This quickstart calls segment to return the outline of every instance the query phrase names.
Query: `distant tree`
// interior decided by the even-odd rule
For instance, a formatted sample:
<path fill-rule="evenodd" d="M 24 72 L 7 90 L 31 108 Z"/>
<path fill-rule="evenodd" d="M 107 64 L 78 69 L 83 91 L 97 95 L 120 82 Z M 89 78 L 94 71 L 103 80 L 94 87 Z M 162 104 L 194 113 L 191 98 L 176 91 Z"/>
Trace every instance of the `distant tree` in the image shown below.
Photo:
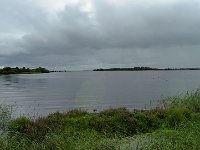
<path fill-rule="evenodd" d="M 7 72 L 11 71 L 11 67 L 5 67 L 4 66 L 3 71 L 7 71 Z"/>
<path fill-rule="evenodd" d="M 36 68 L 35 71 L 39 73 L 49 73 L 49 70 L 45 69 L 46 68 L 38 67 L 40 68 Z"/>
<path fill-rule="evenodd" d="M 17 67 L 14 68 L 14 69 L 16 73 L 20 73 L 20 69 Z"/>
<path fill-rule="evenodd" d="M 9 67 L 5 67 L 2 69 L 0 69 L 0 74 L 13 74 L 28 73 L 49 73 L 50 71 L 45 68 L 40 67 L 35 69 L 26 68 L 26 67 L 21 68 L 17 67 L 13 68 Z"/>
<path fill-rule="evenodd" d="M 10 74 L 12 71 L 13 70 L 9 67 L 4 67 L 2 71 L 2 74 Z"/>

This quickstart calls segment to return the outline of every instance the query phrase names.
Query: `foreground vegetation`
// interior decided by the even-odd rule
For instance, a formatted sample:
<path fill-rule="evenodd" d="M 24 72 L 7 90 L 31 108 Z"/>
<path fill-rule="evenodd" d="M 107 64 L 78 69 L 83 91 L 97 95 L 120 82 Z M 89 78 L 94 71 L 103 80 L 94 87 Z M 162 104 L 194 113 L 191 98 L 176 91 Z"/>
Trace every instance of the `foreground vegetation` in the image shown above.
<path fill-rule="evenodd" d="M 158 149 L 163 150 L 174 149 L 192 149 L 196 150 L 200 149 L 200 144 L 198 143 L 200 139 L 200 120 L 199 116 L 200 108 L 200 91 L 183 96 L 179 96 L 163 100 L 157 108 L 150 110 L 131 112 L 125 108 L 111 109 L 105 110 L 99 113 L 89 113 L 85 111 L 77 109 L 64 113 L 59 113 L 59 112 L 48 115 L 47 117 L 39 118 L 35 120 L 26 117 L 22 117 L 15 119 L 10 119 L 9 107 L 1 107 L 0 118 L 1 123 L 0 126 L 2 130 L 0 141 L 0 149 L 4 150 L 25 150 L 29 149 L 34 150 L 84 150 L 93 149 L 98 150 L 125 149 L 123 150 L 132 149 Z"/>
<path fill-rule="evenodd" d="M 45 68 L 40 67 L 33 69 L 22 67 L 24 68 L 14 67 L 16 68 L 6 67 L 2 68 L 4 69 L 0 69 L 0 74 L 25 74 L 40 73 L 49 73 L 50 71 Z"/>

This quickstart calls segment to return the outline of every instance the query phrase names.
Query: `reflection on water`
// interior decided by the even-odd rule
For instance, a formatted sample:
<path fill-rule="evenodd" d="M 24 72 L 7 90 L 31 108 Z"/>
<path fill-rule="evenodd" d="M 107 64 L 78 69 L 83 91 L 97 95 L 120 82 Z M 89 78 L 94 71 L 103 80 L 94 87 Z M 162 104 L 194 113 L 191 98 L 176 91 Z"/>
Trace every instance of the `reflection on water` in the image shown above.
<path fill-rule="evenodd" d="M 2 75 L 2 80 L 5 86 L 14 85 L 15 83 L 19 83 L 19 78 L 18 80 L 17 76 L 7 75 Z"/>
<path fill-rule="evenodd" d="M 176 95 L 187 91 L 196 90 L 200 85 L 200 71 L 155 71 L 133 72 L 91 72 L 71 72 L 61 73 L 39 74 L 15 75 L 4 75 L 0 76 L 0 103 L 15 105 L 14 109 L 16 115 L 23 115 L 23 114 L 31 116 L 45 115 L 51 112 L 59 111 L 63 111 L 79 107 L 84 108 L 90 111 L 94 109 L 101 110 L 110 107 L 127 107 L 131 109 L 149 107 L 153 107 L 154 103 L 163 97 Z"/>

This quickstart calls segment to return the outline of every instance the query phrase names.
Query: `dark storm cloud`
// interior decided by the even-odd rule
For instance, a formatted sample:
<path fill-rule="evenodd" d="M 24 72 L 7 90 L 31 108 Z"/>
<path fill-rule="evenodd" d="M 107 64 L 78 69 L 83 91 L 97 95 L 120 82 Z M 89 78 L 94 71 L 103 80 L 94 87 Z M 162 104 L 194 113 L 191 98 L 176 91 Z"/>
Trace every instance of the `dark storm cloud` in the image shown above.
<path fill-rule="evenodd" d="M 199 61 L 197 57 L 200 53 L 200 3 L 197 1 L 181 0 L 183 1 L 176 0 L 162 3 L 154 0 L 150 3 L 132 1 L 117 1 L 113 2 L 105 0 L 95 0 L 87 1 L 94 7 L 84 10 L 82 3 L 70 5 L 66 4 L 65 8 L 52 13 L 47 11 L 44 7 L 40 7 L 40 3 L 29 0 L 20 1 L 2 0 L 0 3 L 0 62 L 3 66 L 8 65 L 43 66 L 52 68 L 56 67 L 61 68 L 80 69 L 84 69 L 100 67 L 119 67 L 117 66 L 129 67 L 141 65 L 147 66 L 164 67 L 170 66 L 175 67 L 193 66 L 198 67 Z"/>

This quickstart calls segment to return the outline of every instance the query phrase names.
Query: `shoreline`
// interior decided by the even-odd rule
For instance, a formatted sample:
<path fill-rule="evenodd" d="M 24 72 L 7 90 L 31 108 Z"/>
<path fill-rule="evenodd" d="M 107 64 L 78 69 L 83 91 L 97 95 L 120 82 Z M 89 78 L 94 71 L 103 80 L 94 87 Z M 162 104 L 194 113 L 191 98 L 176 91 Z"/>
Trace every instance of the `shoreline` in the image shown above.
<path fill-rule="evenodd" d="M 3 148 L 8 149 L 8 147 L 15 147 L 16 143 L 20 149 L 25 149 L 28 147 L 34 150 L 41 149 L 44 145 L 46 150 L 52 149 L 58 149 L 55 147 L 59 147 L 63 149 L 89 149 L 93 147 L 95 149 L 104 149 L 108 148 L 111 149 L 126 148 L 130 149 L 134 147 L 140 147 L 140 149 L 144 149 L 146 147 L 153 150 L 158 145 L 163 149 L 170 147 L 173 149 L 178 149 L 181 147 L 186 149 L 191 147 L 191 142 L 193 147 L 198 147 L 197 142 L 200 137 L 200 90 L 195 91 L 197 92 L 188 93 L 183 96 L 172 97 L 164 100 L 155 108 L 148 110 L 140 110 L 130 111 L 126 108 L 110 108 L 97 113 L 90 113 L 80 109 L 76 109 L 62 113 L 57 112 L 55 113 L 51 113 L 47 116 L 35 119 L 35 120 L 22 116 L 12 120 L 9 116 L 9 111 L 5 108 L 1 107 L 1 109 L 8 113 L 0 114 L 4 116 L 4 122 L 0 124 L 1 129 L 4 129 L 5 134 L 0 138 L 0 142 Z M 173 138 L 174 143 L 170 141 Z M 190 136 L 189 140 L 186 135 Z M 164 141 L 165 145 L 162 145 Z"/>
<path fill-rule="evenodd" d="M 26 67 L 21 68 L 17 67 L 13 68 L 9 67 L 5 67 L 1 69 L 0 70 L 0 75 L 4 75 L 15 74 L 27 74 L 42 73 L 50 73 L 50 71 L 45 68 L 40 67 L 36 68 L 24 68 Z"/>

